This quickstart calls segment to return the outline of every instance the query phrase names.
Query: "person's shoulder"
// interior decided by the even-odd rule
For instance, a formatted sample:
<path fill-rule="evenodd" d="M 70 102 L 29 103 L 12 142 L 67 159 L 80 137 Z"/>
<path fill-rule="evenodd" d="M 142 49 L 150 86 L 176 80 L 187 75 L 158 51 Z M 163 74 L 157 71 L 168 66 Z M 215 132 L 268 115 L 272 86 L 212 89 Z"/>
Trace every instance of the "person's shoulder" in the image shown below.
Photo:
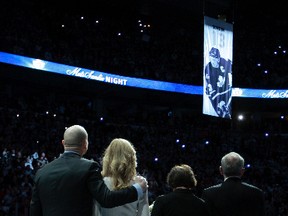
<path fill-rule="evenodd" d="M 214 185 L 213 185 L 206 188 L 205 187 L 203 191 L 216 190 L 220 188 L 222 184 L 222 183 Z"/>
<path fill-rule="evenodd" d="M 199 205 L 201 205 L 205 204 L 205 200 L 202 198 L 195 195 L 194 196 L 194 197 L 196 201 Z"/>
<path fill-rule="evenodd" d="M 80 161 L 81 160 L 84 162 L 91 163 L 95 163 L 93 162 L 97 163 L 97 162 L 91 159 L 86 159 L 88 158 L 81 157 Z"/>
<path fill-rule="evenodd" d="M 50 171 L 55 169 L 55 167 L 59 160 L 58 159 L 57 157 L 56 159 L 55 159 L 52 161 L 40 167 L 35 169 L 36 170 L 36 174 L 37 176 L 44 175 L 47 173 L 50 173 Z"/>
<path fill-rule="evenodd" d="M 37 170 L 42 170 L 49 169 L 49 168 L 54 166 L 55 165 L 60 162 L 59 158 L 55 158 L 55 159 L 50 161 L 50 162 L 43 164 L 43 166 L 42 166 Z"/>
<path fill-rule="evenodd" d="M 159 196 L 155 199 L 162 199 L 166 197 L 166 196 L 170 194 L 169 192 L 168 194 L 164 194 L 158 195 Z"/>
<path fill-rule="evenodd" d="M 228 63 L 232 64 L 232 61 L 230 59 L 221 57 L 220 60 L 221 63 Z"/>
<path fill-rule="evenodd" d="M 178 199 L 178 198 L 183 196 L 183 193 L 180 193 L 176 191 L 170 191 L 170 192 L 163 194 L 159 195 L 156 199 L 157 201 L 157 199 L 163 202 L 164 200 L 168 201 L 169 200 L 174 200 L 175 198 Z M 195 198 L 197 196 L 194 196 L 194 193 L 190 192 L 192 193 L 184 193 L 185 195 L 185 197 L 192 196 Z"/>
<path fill-rule="evenodd" d="M 225 67 L 229 67 L 230 68 L 232 64 L 232 61 L 229 59 L 221 58 L 220 61 L 220 65 L 224 66 Z"/>
<path fill-rule="evenodd" d="M 155 202 L 159 202 L 157 203 L 162 202 L 165 200 L 169 197 L 169 194 L 160 194 L 162 195 L 158 195 L 155 200 Z"/>
<path fill-rule="evenodd" d="M 83 157 L 82 156 L 80 160 L 85 163 L 94 164 L 96 164 L 100 166 L 98 162 L 93 159 L 88 159 Z"/>
<path fill-rule="evenodd" d="M 258 187 L 254 185 L 250 184 L 246 182 L 242 182 L 242 186 L 243 185 L 248 188 L 252 190 L 253 190 L 257 191 L 262 192 L 262 191 L 263 190 Z"/>
<path fill-rule="evenodd" d="M 112 190 L 112 183 L 113 181 L 111 177 L 104 177 L 103 180 L 108 188 L 111 190 Z"/>
<path fill-rule="evenodd" d="M 81 165 L 86 166 L 87 166 L 94 169 L 95 168 L 98 170 L 100 170 L 100 164 L 96 161 L 89 159 L 85 158 L 81 158 L 80 161 L 81 161 Z"/>

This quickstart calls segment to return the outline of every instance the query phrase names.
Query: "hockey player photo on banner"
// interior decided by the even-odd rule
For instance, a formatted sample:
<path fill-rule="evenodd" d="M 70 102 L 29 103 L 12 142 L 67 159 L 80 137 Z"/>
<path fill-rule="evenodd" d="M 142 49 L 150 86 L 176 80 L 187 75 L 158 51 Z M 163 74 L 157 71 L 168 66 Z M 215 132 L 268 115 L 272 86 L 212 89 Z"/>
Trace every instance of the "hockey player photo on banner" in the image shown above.
<path fill-rule="evenodd" d="M 233 25 L 221 20 L 216 19 L 208 17 L 204 17 L 204 54 L 203 81 L 203 114 L 224 118 L 231 119 L 232 81 L 233 39 Z"/>

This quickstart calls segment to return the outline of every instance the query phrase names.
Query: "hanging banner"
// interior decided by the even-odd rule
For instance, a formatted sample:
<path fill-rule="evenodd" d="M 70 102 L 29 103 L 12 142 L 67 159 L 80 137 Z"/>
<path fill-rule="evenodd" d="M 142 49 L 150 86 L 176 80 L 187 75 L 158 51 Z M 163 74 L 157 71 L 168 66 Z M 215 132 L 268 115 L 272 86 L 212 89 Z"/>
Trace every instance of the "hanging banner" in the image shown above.
<path fill-rule="evenodd" d="M 203 61 L 204 65 L 203 70 L 203 114 L 224 118 L 228 118 L 231 119 L 232 89 L 232 72 L 233 50 L 233 25 L 221 20 L 216 19 L 205 16 L 204 19 L 204 57 Z"/>

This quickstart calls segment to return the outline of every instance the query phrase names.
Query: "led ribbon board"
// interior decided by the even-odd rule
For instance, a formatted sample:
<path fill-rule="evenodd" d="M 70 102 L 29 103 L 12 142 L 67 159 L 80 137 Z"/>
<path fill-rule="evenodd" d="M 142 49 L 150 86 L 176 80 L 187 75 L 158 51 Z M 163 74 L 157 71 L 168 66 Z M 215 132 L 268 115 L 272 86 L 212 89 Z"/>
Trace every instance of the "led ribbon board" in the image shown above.
<path fill-rule="evenodd" d="M 122 86 L 128 86 L 132 87 L 163 91 L 173 92 L 196 95 L 203 95 L 203 87 L 201 86 L 190 85 L 160 81 L 145 79 L 129 77 L 106 73 L 99 71 L 77 67 L 78 66 L 71 66 L 43 60 L 2 52 L 0 52 L 0 63 L 3 63 L 38 70 L 70 76 L 93 80 L 97 82 L 102 82 Z M 266 99 L 271 98 L 288 99 L 288 89 L 281 89 L 283 90 L 275 89 L 268 90 L 262 89 L 234 88 L 233 87 L 232 94 L 233 97 L 256 98 L 261 98 Z"/>

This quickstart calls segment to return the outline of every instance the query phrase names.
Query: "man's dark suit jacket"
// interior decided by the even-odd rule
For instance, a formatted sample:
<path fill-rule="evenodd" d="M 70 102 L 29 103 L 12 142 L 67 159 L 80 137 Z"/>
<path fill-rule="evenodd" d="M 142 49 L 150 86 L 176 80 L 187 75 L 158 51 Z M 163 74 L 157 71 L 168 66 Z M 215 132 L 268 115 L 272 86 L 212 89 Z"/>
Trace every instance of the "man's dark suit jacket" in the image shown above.
<path fill-rule="evenodd" d="M 151 216 L 202 216 L 206 216 L 207 214 L 207 209 L 205 208 L 205 204 L 203 200 L 194 195 L 194 194 L 191 190 L 183 189 L 176 189 L 176 190 L 167 194 L 157 197 L 154 203 L 154 205 L 152 209 Z"/>
<path fill-rule="evenodd" d="M 93 209 L 93 199 L 95 199 L 104 207 L 112 207 L 135 201 L 138 197 L 136 188 L 132 186 L 122 191 L 113 192 L 108 189 L 102 179 L 99 164 L 93 161 L 85 159 L 74 153 L 68 152 L 43 167 L 44 168 L 39 169 L 35 177 L 32 198 L 30 205 L 30 216 L 91 216 Z"/>
<path fill-rule="evenodd" d="M 265 209 L 264 200 L 264 195 L 261 189 L 249 184 L 242 182 L 241 178 L 235 177 L 231 177 L 227 179 L 227 180 L 220 184 L 204 189 L 201 197 L 205 200 L 208 206 L 211 215 L 220 216 L 264 216 Z"/>

